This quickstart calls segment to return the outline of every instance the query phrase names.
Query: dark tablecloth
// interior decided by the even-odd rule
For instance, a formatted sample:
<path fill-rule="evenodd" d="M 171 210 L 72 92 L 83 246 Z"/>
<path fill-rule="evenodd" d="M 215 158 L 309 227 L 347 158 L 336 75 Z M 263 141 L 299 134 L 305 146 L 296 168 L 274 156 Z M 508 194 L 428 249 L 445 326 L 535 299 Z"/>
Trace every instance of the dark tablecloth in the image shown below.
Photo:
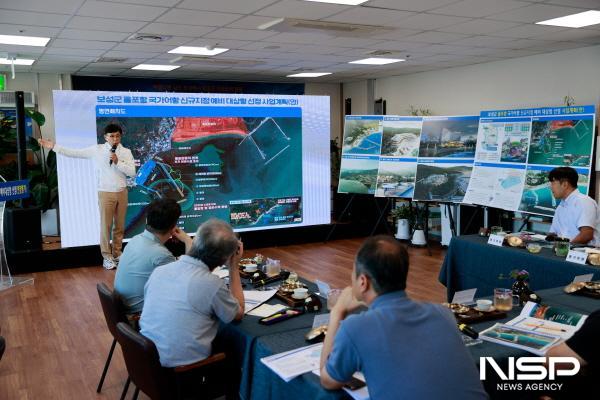
<path fill-rule="evenodd" d="M 511 287 L 512 279 L 499 279 L 500 275 L 508 276 L 512 269 L 526 269 L 530 274 L 530 287 L 535 291 L 566 285 L 571 282 L 575 276 L 594 273 L 594 279 L 600 279 L 600 268 L 587 265 L 581 265 L 565 261 L 564 258 L 557 257 L 550 249 L 543 248 L 539 254 L 530 254 L 525 248 L 499 247 L 487 244 L 487 238 L 476 235 L 467 235 L 452 238 L 439 275 L 439 281 L 446 286 L 449 302 L 456 291 L 477 288 L 477 297 L 489 296 L 493 294 L 493 289 L 500 287 Z"/>

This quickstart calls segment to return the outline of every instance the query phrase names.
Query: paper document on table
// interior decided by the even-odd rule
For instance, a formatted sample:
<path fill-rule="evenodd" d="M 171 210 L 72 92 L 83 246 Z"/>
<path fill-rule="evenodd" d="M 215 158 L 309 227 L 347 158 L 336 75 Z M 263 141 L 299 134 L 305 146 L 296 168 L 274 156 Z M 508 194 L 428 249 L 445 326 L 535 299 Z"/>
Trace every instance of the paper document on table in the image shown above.
<path fill-rule="evenodd" d="M 561 337 L 563 339 L 568 339 L 582 326 L 587 316 L 582 314 L 554 307 L 527 302 L 519 316 L 507 322 L 506 325 L 518 327 L 527 330 Z"/>
<path fill-rule="evenodd" d="M 218 267 L 213 270 L 212 273 L 222 279 L 228 277 L 229 275 L 229 271 L 227 267 L 221 266 L 222 267 Z"/>
<path fill-rule="evenodd" d="M 245 308 L 244 312 L 247 313 L 251 310 L 257 307 L 274 296 L 277 291 L 276 288 L 272 290 L 262 291 L 243 291 L 244 295 L 245 303 Z"/>
<path fill-rule="evenodd" d="M 327 314 L 319 314 L 315 315 L 313 322 L 312 328 L 315 328 L 324 325 L 329 325 L 330 313 L 325 313 Z"/>
<path fill-rule="evenodd" d="M 345 386 L 344 385 L 343 390 L 347 392 L 353 399 L 358 400 L 370 400 L 368 389 L 368 387 L 366 386 L 353 390 Z M 364 376 L 361 372 L 354 372 L 353 377 L 363 382 L 367 382 Z M 320 370 L 318 369 L 313 371 L 314 375 L 320 376 Z"/>
<path fill-rule="evenodd" d="M 320 357 L 323 344 L 319 343 L 314 345 L 304 347 L 281 353 L 267 357 L 261 358 L 261 362 L 269 368 L 285 381 L 288 382 L 294 378 L 305 373 L 318 369 L 320 365 Z"/>
<path fill-rule="evenodd" d="M 270 304 L 263 304 L 248 312 L 247 315 L 255 316 L 260 317 L 267 317 L 272 315 L 282 310 L 287 308 L 287 306 L 282 304 L 268 305 Z"/>

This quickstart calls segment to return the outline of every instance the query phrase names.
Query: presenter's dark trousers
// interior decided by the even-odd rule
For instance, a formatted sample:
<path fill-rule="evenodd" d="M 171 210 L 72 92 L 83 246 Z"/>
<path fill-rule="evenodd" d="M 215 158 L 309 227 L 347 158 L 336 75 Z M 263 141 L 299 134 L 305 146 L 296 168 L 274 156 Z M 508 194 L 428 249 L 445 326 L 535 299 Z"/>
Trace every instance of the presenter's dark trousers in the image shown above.
<path fill-rule="evenodd" d="M 128 201 L 128 192 L 126 188 L 119 192 L 108 192 L 98 191 L 98 197 L 100 216 L 100 246 L 102 255 L 104 259 L 116 258 L 120 256 L 122 251 L 122 243 L 125 225 L 125 219 Z M 111 243 L 111 229 L 112 231 L 112 246 Z"/>

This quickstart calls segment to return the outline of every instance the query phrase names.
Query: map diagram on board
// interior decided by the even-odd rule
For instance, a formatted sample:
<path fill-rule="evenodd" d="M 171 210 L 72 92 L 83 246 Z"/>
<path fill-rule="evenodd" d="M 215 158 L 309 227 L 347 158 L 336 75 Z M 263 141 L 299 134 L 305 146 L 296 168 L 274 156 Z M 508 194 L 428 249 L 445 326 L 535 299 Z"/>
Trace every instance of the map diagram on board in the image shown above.
<path fill-rule="evenodd" d="M 589 150 L 592 145 L 594 128 L 592 119 L 581 120 L 568 119 L 568 120 L 532 121 L 532 131 L 531 146 L 529 152 L 529 164 L 555 165 L 586 166 L 591 165 L 591 155 Z"/>

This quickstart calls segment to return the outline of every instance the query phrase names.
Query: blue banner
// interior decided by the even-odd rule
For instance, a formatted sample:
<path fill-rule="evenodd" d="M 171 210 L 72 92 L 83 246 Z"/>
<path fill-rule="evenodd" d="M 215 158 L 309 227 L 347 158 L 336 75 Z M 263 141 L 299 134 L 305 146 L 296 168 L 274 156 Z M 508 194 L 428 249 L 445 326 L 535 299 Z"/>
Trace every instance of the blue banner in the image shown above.
<path fill-rule="evenodd" d="M 29 197 L 29 184 L 28 180 L 20 180 L 18 181 L 0 182 L 0 201 L 16 200 Z"/>
<path fill-rule="evenodd" d="M 481 111 L 480 116 L 482 118 L 495 118 L 518 117 L 554 116 L 560 115 L 595 114 L 595 105 L 588 105 L 586 106 L 576 106 L 554 107 L 549 107 L 525 109 L 505 110 Z"/>
<path fill-rule="evenodd" d="M 383 120 L 383 116 L 353 116 L 349 115 L 344 117 L 347 120 Z"/>
<path fill-rule="evenodd" d="M 118 105 L 108 106 L 99 106 L 96 106 L 96 113 L 97 117 L 117 116 L 126 117 L 154 117 L 158 115 L 165 117 L 302 117 L 302 109 L 299 107 L 252 107 L 254 106 L 241 107 L 231 106 L 231 107 L 193 106 L 122 106 Z"/>

